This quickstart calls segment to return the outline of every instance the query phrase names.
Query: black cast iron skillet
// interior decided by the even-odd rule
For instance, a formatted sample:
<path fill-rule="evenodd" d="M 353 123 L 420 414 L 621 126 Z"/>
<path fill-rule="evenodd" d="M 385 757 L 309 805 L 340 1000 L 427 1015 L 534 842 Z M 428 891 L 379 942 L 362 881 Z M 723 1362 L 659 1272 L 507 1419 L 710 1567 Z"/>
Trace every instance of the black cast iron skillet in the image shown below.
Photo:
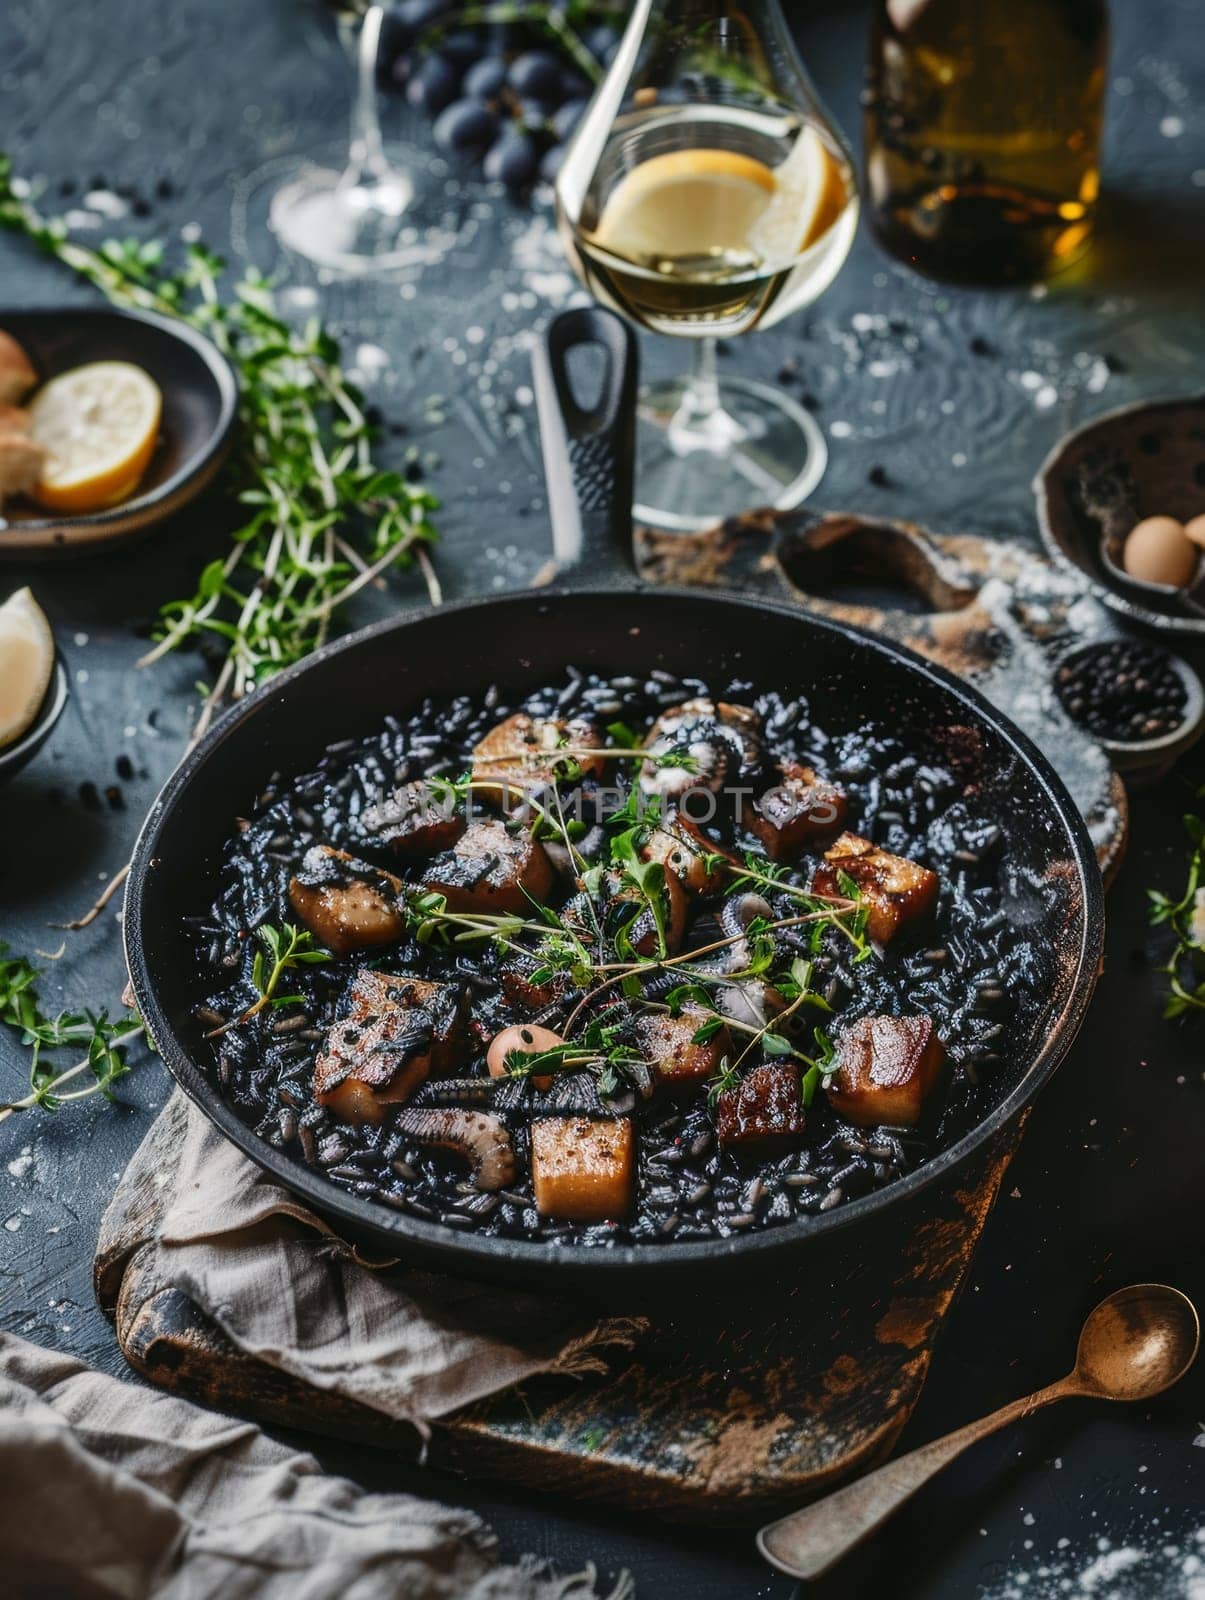
<path fill-rule="evenodd" d="M 610 313 L 579 309 L 557 319 L 535 363 L 554 538 L 562 571 L 574 570 L 575 584 L 458 604 L 399 617 L 328 646 L 233 709 L 183 762 L 151 809 L 136 846 L 126 897 L 125 948 L 139 1008 L 172 1075 L 226 1136 L 275 1179 L 301 1196 L 344 1233 L 408 1259 L 455 1272 L 597 1289 L 653 1292 L 722 1267 L 778 1275 L 827 1238 L 851 1261 L 863 1252 L 876 1225 L 913 1206 L 920 1220 L 936 1202 L 932 1186 L 952 1180 L 1024 1110 L 1061 1060 L 1081 1023 L 1094 984 L 1103 938 L 1102 888 L 1089 836 L 1060 780 L 1029 741 L 974 690 L 899 646 L 782 603 L 643 586 L 614 570 L 617 557 L 630 569 L 635 357 L 632 333 Z M 440 700 L 500 682 L 512 695 L 561 677 L 567 667 L 643 673 L 658 667 L 720 683 L 737 676 L 808 699 L 827 726 L 889 716 L 904 739 L 954 768 L 999 826 L 1016 876 L 1057 885 L 1053 911 L 1021 896 L 1015 917 L 1036 919 L 1030 933 L 1044 960 L 1043 999 L 994 1077 L 977 1127 L 898 1183 L 814 1218 L 726 1239 L 597 1249 L 465 1235 L 356 1198 L 254 1135 L 223 1102 L 203 1068 L 209 1049 L 189 1015 L 203 981 L 182 917 L 206 908 L 215 897 L 223 845 L 274 771 L 295 775 L 314 766 L 328 743 L 368 735 L 428 694 Z M 606 365 L 602 394 L 592 406 L 578 404 L 569 368 L 588 346 Z"/>

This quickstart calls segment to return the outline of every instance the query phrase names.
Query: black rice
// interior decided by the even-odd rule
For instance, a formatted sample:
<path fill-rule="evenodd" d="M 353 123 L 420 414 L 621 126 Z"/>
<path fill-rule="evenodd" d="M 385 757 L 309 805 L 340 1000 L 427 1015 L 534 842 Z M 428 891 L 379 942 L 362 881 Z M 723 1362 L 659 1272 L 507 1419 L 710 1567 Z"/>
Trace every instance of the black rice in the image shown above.
<path fill-rule="evenodd" d="M 710 691 L 701 683 L 654 671 L 647 681 L 576 673 L 514 701 L 496 685 L 476 701 L 428 702 L 366 739 L 333 745 L 317 767 L 291 781 L 275 779 L 243 830 L 232 825 L 217 899 L 195 933 L 203 979 L 198 994 L 197 1048 L 209 1060 L 222 1095 L 249 1126 L 322 1169 L 330 1182 L 404 1212 L 488 1235 L 562 1240 L 604 1250 L 617 1241 L 686 1240 L 774 1226 L 815 1214 L 899 1178 L 973 1125 L 987 1104 L 975 1079 L 993 1074 L 1010 1033 L 1024 1043 L 1033 1013 L 1041 961 L 1025 932 L 1040 916 L 1052 890 L 1011 868 L 997 828 L 931 751 L 911 752 L 883 726 L 831 727 L 804 701 L 717 683 L 714 697 L 755 704 L 773 757 L 806 763 L 847 783 L 851 807 L 849 827 L 937 871 L 942 889 L 933 927 L 852 968 L 839 938 L 817 963 L 841 1012 L 835 1029 L 861 1015 L 921 1011 L 930 1015 L 952 1061 L 952 1088 L 915 1129 L 851 1131 L 816 1094 L 800 1150 L 752 1164 L 718 1148 L 705 1095 L 684 1106 L 637 1098 L 638 1198 L 632 1216 L 622 1223 L 574 1224 L 539 1216 L 526 1170 L 502 1194 L 466 1198 L 464 1165 L 400 1138 L 389 1127 L 342 1126 L 312 1097 L 311 1064 L 359 959 L 355 955 L 289 973 L 289 989 L 304 999 L 304 1013 L 266 1012 L 205 1042 L 205 1017 L 237 1018 L 257 997 L 250 979 L 257 925 L 289 921 L 288 884 L 310 846 L 321 843 L 362 855 L 367 847 L 361 817 L 390 794 L 399 774 L 465 770 L 472 745 L 513 709 L 561 717 L 613 704 L 628 727 L 644 728 L 659 709 Z M 405 950 L 405 968 L 416 975 L 470 980 L 484 1029 L 517 1019 L 499 1010 L 495 951 L 476 945 L 467 953 L 411 943 Z M 510 1125 L 520 1157 L 526 1156 L 526 1124 L 541 1093 L 521 1080 L 487 1080 L 481 1055 L 457 1075 L 480 1083 L 460 1104 L 486 1104 Z M 421 1092 L 431 1104 L 442 1092 L 434 1081 Z M 1033 915 L 1009 915 L 1019 895 Z"/>

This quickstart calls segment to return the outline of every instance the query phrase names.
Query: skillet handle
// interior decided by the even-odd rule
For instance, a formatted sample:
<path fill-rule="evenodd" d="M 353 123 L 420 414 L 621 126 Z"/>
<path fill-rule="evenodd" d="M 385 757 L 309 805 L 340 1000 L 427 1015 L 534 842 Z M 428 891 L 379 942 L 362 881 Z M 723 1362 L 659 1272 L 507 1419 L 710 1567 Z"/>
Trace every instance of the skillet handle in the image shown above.
<path fill-rule="evenodd" d="M 533 370 L 556 563 L 559 576 L 575 568 L 613 574 L 633 571 L 632 518 L 638 354 L 634 330 L 616 314 L 597 307 L 581 307 L 557 315 L 533 353 Z M 571 352 L 592 345 L 602 350 L 605 363 L 601 391 L 593 407 L 584 410 L 575 397 L 568 364 Z"/>

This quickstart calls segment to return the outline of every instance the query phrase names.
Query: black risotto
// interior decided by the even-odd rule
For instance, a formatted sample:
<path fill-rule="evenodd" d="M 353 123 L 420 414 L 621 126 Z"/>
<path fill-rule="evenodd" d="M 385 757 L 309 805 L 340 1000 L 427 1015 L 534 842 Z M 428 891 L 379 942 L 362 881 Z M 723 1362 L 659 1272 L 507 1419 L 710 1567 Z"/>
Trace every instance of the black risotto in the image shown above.
<path fill-rule="evenodd" d="M 873 725 L 827 731 L 801 699 L 663 675 L 605 678 L 575 672 L 511 705 L 500 690 L 422 707 L 362 741 L 332 745 L 313 772 L 274 782 L 228 841 L 217 902 L 193 920 L 204 977 L 195 1022 L 220 1093 L 257 1134 L 359 1197 L 467 1232 L 589 1245 L 715 1238 L 818 1214 L 895 1180 L 964 1133 L 999 1095 L 992 1083 L 1034 1016 L 1041 957 L 1008 913 L 1019 890 L 998 833 L 946 768 Z M 1049 891 L 1032 882 L 1019 888 L 1031 903 Z"/>

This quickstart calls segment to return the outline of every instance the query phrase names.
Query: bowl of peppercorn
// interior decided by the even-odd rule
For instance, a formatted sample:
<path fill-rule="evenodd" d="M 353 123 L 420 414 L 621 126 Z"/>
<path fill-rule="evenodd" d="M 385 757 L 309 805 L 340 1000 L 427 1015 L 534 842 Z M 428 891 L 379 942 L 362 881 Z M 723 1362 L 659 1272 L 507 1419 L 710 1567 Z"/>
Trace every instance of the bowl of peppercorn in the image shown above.
<path fill-rule="evenodd" d="M 1133 783 L 1153 782 L 1164 775 L 1205 730 L 1205 691 L 1197 674 L 1184 660 L 1154 643 L 1135 638 L 1116 638 L 1079 645 L 1060 659 L 1054 670 L 1053 680 L 1058 699 L 1069 716 L 1093 736 L 1109 756 L 1115 768 Z"/>
<path fill-rule="evenodd" d="M 1205 396 L 1133 404 L 1101 415 L 1063 438 L 1042 465 L 1033 483 L 1041 536 L 1051 558 L 1084 574 L 1095 594 L 1117 613 L 1149 630 L 1205 639 Z"/>

